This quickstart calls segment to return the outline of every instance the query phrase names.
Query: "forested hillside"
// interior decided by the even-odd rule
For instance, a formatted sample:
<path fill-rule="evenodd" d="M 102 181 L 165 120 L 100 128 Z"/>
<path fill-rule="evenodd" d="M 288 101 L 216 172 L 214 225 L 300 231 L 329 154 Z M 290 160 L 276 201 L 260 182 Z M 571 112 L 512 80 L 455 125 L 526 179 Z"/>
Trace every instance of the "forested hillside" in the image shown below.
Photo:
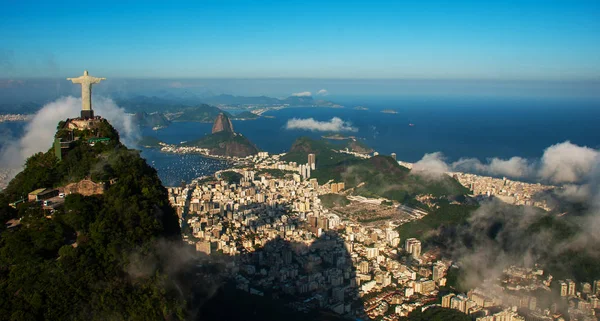
<path fill-rule="evenodd" d="M 185 318 L 185 305 L 164 269 L 165 261 L 156 245 L 160 242 L 179 242 L 180 233 L 177 215 L 169 204 L 166 189 L 162 186 L 155 170 L 146 164 L 137 151 L 129 150 L 121 144 L 117 132 L 103 119 L 94 130 L 74 131 L 75 140 L 71 149 L 60 161 L 52 150 L 34 155 L 27 160 L 24 170 L 14 178 L 6 190 L 0 194 L 0 217 L 4 223 L 12 219 L 13 225 L 0 224 L 0 320 L 176 320 Z M 19 200 L 37 188 L 54 188 L 83 179 L 89 177 L 93 181 L 107 186 L 104 193 L 90 196 L 75 194 L 66 195 L 63 205 L 52 210 L 46 209 L 38 202 L 24 202 L 13 208 L 6 204 Z M 111 138 L 109 141 L 91 143 L 91 137 Z M 57 138 L 66 135 L 65 129 L 57 131 Z M 140 262 L 152 262 L 142 266 Z"/>

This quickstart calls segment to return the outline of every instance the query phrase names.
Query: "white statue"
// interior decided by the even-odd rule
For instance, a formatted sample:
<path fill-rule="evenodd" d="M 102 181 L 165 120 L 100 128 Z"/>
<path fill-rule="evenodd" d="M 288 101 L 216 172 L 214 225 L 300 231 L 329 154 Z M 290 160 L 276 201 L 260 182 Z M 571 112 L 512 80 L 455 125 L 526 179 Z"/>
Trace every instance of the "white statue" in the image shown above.
<path fill-rule="evenodd" d="M 76 78 L 67 78 L 67 80 L 71 80 L 72 82 L 77 84 L 81 84 L 82 88 L 82 110 L 81 114 L 82 118 L 93 118 L 92 104 L 91 99 L 92 85 L 97 84 L 101 81 L 107 78 L 100 78 L 89 76 L 87 70 L 85 70 L 83 76 Z"/>

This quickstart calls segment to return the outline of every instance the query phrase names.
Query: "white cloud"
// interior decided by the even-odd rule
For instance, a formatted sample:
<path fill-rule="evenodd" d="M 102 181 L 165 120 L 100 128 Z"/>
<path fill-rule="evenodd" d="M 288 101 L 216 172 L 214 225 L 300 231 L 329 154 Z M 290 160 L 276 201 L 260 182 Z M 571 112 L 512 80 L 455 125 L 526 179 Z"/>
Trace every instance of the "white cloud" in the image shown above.
<path fill-rule="evenodd" d="M 445 173 L 450 171 L 449 166 L 445 163 L 443 154 L 440 152 L 425 154 L 422 159 L 415 163 L 412 168 L 412 172 L 432 178 L 437 178 L 441 177 Z"/>
<path fill-rule="evenodd" d="M 316 94 L 316 95 L 321 96 L 327 96 L 329 93 L 326 89 L 323 89 L 319 90 Z"/>
<path fill-rule="evenodd" d="M 497 176 L 507 176 L 515 178 L 529 177 L 534 170 L 532 164 L 526 159 L 519 157 L 513 157 L 507 160 L 496 158 L 489 159 L 489 163 L 485 164 L 478 160 L 473 158 L 461 159 L 451 164 L 451 167 L 456 171 L 469 172 Z"/>
<path fill-rule="evenodd" d="M 350 125 L 352 124 L 344 121 L 336 116 L 329 121 L 318 121 L 312 118 L 304 119 L 299 119 L 295 118 L 288 120 L 286 125 L 286 129 L 295 129 L 315 131 L 333 132 L 350 131 L 355 132 L 358 130 Z"/>
<path fill-rule="evenodd" d="M 555 184 L 562 183 L 570 183 L 579 182 L 587 177 L 598 161 L 599 151 L 590 148 L 578 146 L 568 141 L 562 143 L 550 146 L 544 152 L 541 162 L 541 166 L 538 176 Z"/>
<path fill-rule="evenodd" d="M 568 141 L 547 147 L 540 160 L 530 160 L 516 156 L 509 159 L 491 158 L 484 162 L 474 158 L 463 158 L 450 164 L 444 162 L 444 156 L 440 153 L 426 154 L 420 161 L 415 164 L 420 171 L 438 171 L 444 167 L 451 171 L 456 171 L 495 176 L 505 176 L 516 179 L 538 180 L 542 182 L 554 184 L 563 184 L 584 183 L 593 179 L 592 174 L 595 168 L 600 168 L 600 151 L 591 148 L 579 146 Z"/>
<path fill-rule="evenodd" d="M 588 184 L 579 185 L 573 184 L 567 184 L 561 188 L 556 191 L 558 195 L 564 198 L 569 201 L 574 202 L 584 202 L 593 197 L 593 192 L 591 186 Z"/>
<path fill-rule="evenodd" d="M 81 99 L 70 96 L 60 98 L 53 102 L 47 104 L 35 114 L 33 118 L 26 126 L 24 134 L 19 140 L 5 146 L 0 153 L 0 161 L 3 167 L 16 168 L 21 168 L 27 158 L 38 152 L 45 152 L 52 146 L 58 122 L 79 115 L 81 108 Z M 120 134 L 121 141 L 125 144 L 131 146 L 135 143 L 138 136 L 137 127 L 133 125 L 132 118 L 128 115 L 110 99 L 100 97 L 93 100 L 93 107 L 95 114 L 106 118 Z"/>
<path fill-rule="evenodd" d="M 309 91 L 305 91 L 303 92 L 293 93 L 292 96 L 299 97 L 308 97 L 312 96 L 312 93 Z"/>

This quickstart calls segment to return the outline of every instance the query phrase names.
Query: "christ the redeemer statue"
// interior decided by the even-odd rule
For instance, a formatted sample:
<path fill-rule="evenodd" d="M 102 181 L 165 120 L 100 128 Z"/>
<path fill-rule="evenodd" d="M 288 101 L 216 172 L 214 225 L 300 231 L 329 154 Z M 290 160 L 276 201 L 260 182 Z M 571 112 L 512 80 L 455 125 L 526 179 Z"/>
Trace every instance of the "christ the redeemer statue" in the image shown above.
<path fill-rule="evenodd" d="M 81 84 L 82 89 L 82 93 L 81 97 L 82 101 L 82 105 L 81 118 L 87 119 L 89 118 L 93 118 L 94 116 L 92 108 L 91 96 L 92 92 L 92 85 L 97 84 L 101 81 L 107 78 L 100 78 L 89 76 L 87 70 L 85 70 L 83 76 L 76 78 L 67 78 L 67 80 L 71 80 L 72 82 L 77 84 Z"/>

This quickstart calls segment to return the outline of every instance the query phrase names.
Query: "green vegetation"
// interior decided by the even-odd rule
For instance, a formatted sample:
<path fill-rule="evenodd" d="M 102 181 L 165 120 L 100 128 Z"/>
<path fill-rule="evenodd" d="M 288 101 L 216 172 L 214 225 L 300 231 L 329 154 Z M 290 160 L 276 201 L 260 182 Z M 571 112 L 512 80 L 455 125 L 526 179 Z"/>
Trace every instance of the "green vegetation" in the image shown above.
<path fill-rule="evenodd" d="M 347 186 L 356 186 L 361 183 L 365 183 L 363 187 L 358 188 L 355 192 L 361 195 L 368 196 L 378 195 L 407 204 L 415 195 L 424 194 L 430 194 L 437 197 L 450 196 L 459 196 L 468 193 L 467 189 L 451 177 L 444 177 L 437 180 L 432 180 L 424 178 L 418 175 L 411 175 L 409 170 L 401 166 L 390 157 L 379 155 L 363 161 L 348 168 L 344 176 L 344 180 Z"/>
<path fill-rule="evenodd" d="M 162 143 L 163 145 L 164 143 L 162 141 L 154 137 L 150 136 L 144 136 L 136 143 L 140 146 L 147 148 L 160 148 Z"/>
<path fill-rule="evenodd" d="M 374 150 L 363 142 L 356 140 L 348 140 L 344 148 L 348 148 L 351 151 L 358 153 L 365 154 L 369 154 L 374 152 Z"/>
<path fill-rule="evenodd" d="M 391 201 L 384 201 L 380 204 L 382 205 L 387 206 L 392 206 L 395 204 Z"/>
<path fill-rule="evenodd" d="M 579 246 L 571 246 L 561 251 L 549 250 L 543 253 L 541 260 L 555 278 L 572 278 L 580 282 L 590 282 L 600 277 L 600 265 L 597 264 L 597 254 L 600 249 L 600 245 L 592 241 L 588 241 L 585 249 L 580 249 Z M 546 235 L 547 241 L 545 245 L 546 249 L 560 249 L 566 243 L 574 242 L 578 243 L 582 241 L 583 230 L 590 228 L 585 224 L 589 222 L 585 217 L 581 218 L 575 217 L 557 217 L 543 213 L 543 215 L 526 229 L 526 235 Z"/>
<path fill-rule="evenodd" d="M 320 195 L 319 198 L 324 206 L 328 208 L 337 207 L 341 207 L 350 204 L 350 202 L 345 196 L 337 194 L 323 194 L 325 195 Z"/>
<path fill-rule="evenodd" d="M 316 161 L 317 169 L 325 168 L 343 164 L 347 162 L 358 160 L 357 158 L 351 155 L 337 152 L 334 150 L 339 148 L 339 147 L 325 140 L 316 140 L 306 137 L 299 137 L 293 144 L 289 152 L 281 159 L 290 162 L 295 162 L 301 164 L 307 163 L 308 159 L 308 154 L 313 153 L 316 155 Z M 321 183 L 327 182 L 320 179 L 319 179 L 320 184 Z"/>
<path fill-rule="evenodd" d="M 181 241 L 177 215 L 169 203 L 166 189 L 162 186 L 155 170 L 146 164 L 136 151 L 126 149 L 119 141 L 116 131 L 105 120 L 96 130 L 75 132 L 79 139 L 59 163 L 52 150 L 34 155 L 27 160 L 25 167 L 0 195 L 0 218 L 4 221 L 13 218 L 21 218 L 21 225 L 8 231 L 4 225 L 0 228 L 0 298 L 0 320 L 155 320 L 160 319 L 179 320 L 185 318 L 185 303 L 181 300 L 174 284 L 164 269 L 166 262 L 163 255 L 156 247 L 158 241 L 173 242 L 174 247 Z M 100 180 L 111 178 L 117 179 L 103 194 L 94 196 L 68 195 L 63 207 L 57 209 L 51 217 L 36 203 L 23 203 L 16 209 L 8 208 L 6 204 L 37 188 L 59 186 L 88 176 Z M 110 141 L 89 146 L 86 141 L 91 137 L 111 137 Z"/>
<path fill-rule="evenodd" d="M 413 311 L 406 317 L 399 318 L 400 320 L 407 321 L 471 321 L 471 318 L 467 315 L 457 310 L 453 309 L 437 307 L 431 307 L 423 312 L 419 309 Z"/>
<path fill-rule="evenodd" d="M 225 131 L 207 135 L 202 138 L 188 142 L 183 144 L 183 146 L 192 146 L 209 149 L 212 155 L 229 156 L 244 157 L 258 153 L 258 148 L 246 137 L 238 133 L 233 133 Z"/>
<path fill-rule="evenodd" d="M 247 111 L 245 111 L 231 117 L 231 119 L 242 120 L 253 120 L 259 118 L 260 116 L 251 112 Z"/>
<path fill-rule="evenodd" d="M 110 156 L 116 152 L 126 150 L 119 142 L 119 135 L 106 120 L 102 120 L 96 130 L 74 131 L 73 136 L 81 138 L 72 142 L 72 148 L 63 158 L 60 162 L 56 157 L 52 147 L 48 152 L 34 154 L 26 161 L 25 169 L 14 178 L 3 192 L 10 201 L 26 198 L 27 194 L 35 189 L 60 186 L 88 177 L 97 182 L 107 181 L 112 178 L 113 174 L 109 165 Z M 91 145 L 86 140 L 95 137 L 104 137 L 111 138 L 108 142 Z M 55 137 L 67 137 L 67 129 L 59 129 Z"/>
<path fill-rule="evenodd" d="M 467 189 L 451 177 L 444 177 L 438 180 L 433 180 L 417 175 L 411 175 L 409 169 L 401 166 L 390 157 L 380 155 L 366 159 L 361 159 L 348 154 L 334 152 L 339 146 L 324 140 L 315 140 L 305 137 L 301 137 L 295 141 L 290 150 L 283 158 L 284 161 L 290 161 L 300 163 L 307 163 L 308 153 L 316 154 L 317 169 L 311 173 L 311 177 L 316 178 L 321 185 L 330 180 L 338 182 L 344 182 L 346 189 L 356 187 L 353 193 L 367 197 L 384 197 L 411 206 L 424 207 L 414 197 L 420 194 L 430 194 L 440 197 L 457 197 L 468 193 Z"/>
<path fill-rule="evenodd" d="M 524 257 L 533 256 L 540 265 L 556 279 L 572 278 L 579 282 L 590 282 L 600 277 L 600 266 L 595 263 L 600 246 L 595 242 L 588 240 L 594 237 L 589 235 L 588 218 L 584 217 L 567 216 L 559 217 L 536 208 L 510 205 L 499 203 L 483 204 L 473 220 L 470 215 L 476 210 L 475 206 L 444 205 L 421 220 L 403 225 L 398 229 L 402 238 L 416 237 L 424 241 L 426 247 L 434 244 L 444 250 L 455 251 L 458 245 L 466 253 L 472 252 L 502 253 L 518 262 Z M 449 272 L 448 286 L 464 291 L 469 286 L 473 286 L 473 281 L 486 275 L 485 271 L 499 263 L 493 260 L 486 262 L 489 266 L 481 262 L 474 265 L 468 260 L 464 262 L 457 260 L 463 264 L 461 269 Z M 470 280 L 470 284 L 463 284 L 465 280 Z"/>
<path fill-rule="evenodd" d="M 149 114 L 145 112 L 138 112 L 133 115 L 133 118 L 136 124 L 140 126 L 147 127 L 154 127 L 158 126 L 161 127 L 165 127 L 169 126 L 171 122 L 161 113 L 156 112 Z"/>
<path fill-rule="evenodd" d="M 283 178 L 287 175 L 292 175 L 298 172 L 292 171 L 291 171 L 275 169 L 261 169 L 257 172 L 256 176 L 261 175 L 268 175 L 272 177 L 273 178 Z"/>
<path fill-rule="evenodd" d="M 232 171 L 225 171 L 220 173 L 220 179 L 225 181 L 229 183 L 230 184 L 234 183 L 238 185 L 243 177 L 242 175 L 236 172 Z"/>
<path fill-rule="evenodd" d="M 235 284 L 227 284 L 211 295 L 211 297 L 200 309 L 197 320 L 247 320 L 276 321 L 284 320 L 289 321 L 303 321 L 308 320 L 331 321 L 341 321 L 349 319 L 324 309 L 315 309 L 308 312 L 300 312 L 289 308 L 285 299 L 274 299 L 269 296 L 268 292 L 264 296 L 253 295 L 241 290 L 235 289 Z"/>
<path fill-rule="evenodd" d="M 477 209 L 477 206 L 469 205 L 456 205 L 448 204 L 448 202 L 439 202 L 440 207 L 432 211 L 422 219 L 409 222 L 398 227 L 398 231 L 403 239 L 415 237 L 423 241 L 427 241 L 427 236 L 432 234 L 432 232 L 443 226 L 456 226 L 466 224 L 468 219 L 473 211 Z"/>

